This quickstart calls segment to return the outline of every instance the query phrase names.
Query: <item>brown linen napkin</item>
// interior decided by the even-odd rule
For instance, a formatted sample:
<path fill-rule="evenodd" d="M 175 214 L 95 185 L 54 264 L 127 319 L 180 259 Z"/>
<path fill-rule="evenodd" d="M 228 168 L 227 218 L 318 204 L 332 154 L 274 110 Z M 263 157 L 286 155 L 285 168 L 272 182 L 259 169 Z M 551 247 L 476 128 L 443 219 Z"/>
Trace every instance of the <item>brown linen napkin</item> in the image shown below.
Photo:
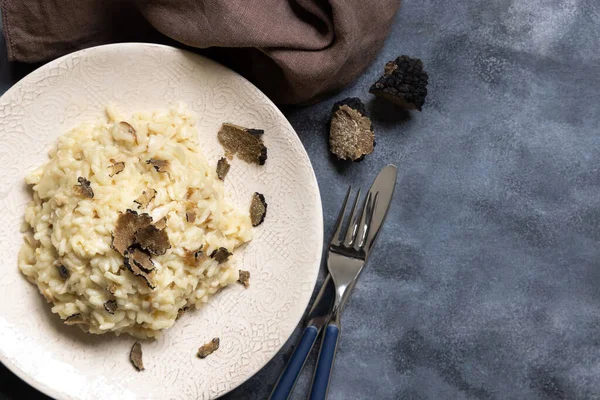
<path fill-rule="evenodd" d="M 46 61 L 78 49 L 105 43 L 124 41 L 159 41 L 157 31 L 176 41 L 194 48 L 209 49 L 206 53 L 236 70 L 253 82 L 276 102 L 283 104 L 312 102 L 342 88 L 358 76 L 371 62 L 382 45 L 401 0 L 144 0 L 0 0 L 9 59 L 13 61 L 32 62 Z"/>

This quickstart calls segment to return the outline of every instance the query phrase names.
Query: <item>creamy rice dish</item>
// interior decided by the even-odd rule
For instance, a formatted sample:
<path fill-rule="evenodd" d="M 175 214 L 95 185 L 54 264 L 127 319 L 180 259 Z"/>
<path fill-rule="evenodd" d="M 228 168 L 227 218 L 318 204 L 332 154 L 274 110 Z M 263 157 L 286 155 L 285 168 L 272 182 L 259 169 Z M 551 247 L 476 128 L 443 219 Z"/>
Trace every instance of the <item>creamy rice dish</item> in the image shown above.
<path fill-rule="evenodd" d="M 86 331 L 97 334 L 109 332 L 126 333 L 142 338 L 159 336 L 161 330 L 172 326 L 182 311 L 189 307 L 199 307 L 220 289 L 238 280 L 238 270 L 232 266 L 237 247 L 252 239 L 252 225 L 248 211 L 238 210 L 225 199 L 223 182 L 217 177 L 216 165 L 210 165 L 202 154 L 194 117 L 182 105 L 166 111 L 136 113 L 132 117 L 121 115 L 114 106 L 107 107 L 108 120 L 84 124 L 61 136 L 49 154 L 49 161 L 26 177 L 26 182 L 33 188 L 33 199 L 26 209 L 25 243 L 20 251 L 18 267 L 52 305 L 52 310 L 67 324 L 76 324 Z"/>

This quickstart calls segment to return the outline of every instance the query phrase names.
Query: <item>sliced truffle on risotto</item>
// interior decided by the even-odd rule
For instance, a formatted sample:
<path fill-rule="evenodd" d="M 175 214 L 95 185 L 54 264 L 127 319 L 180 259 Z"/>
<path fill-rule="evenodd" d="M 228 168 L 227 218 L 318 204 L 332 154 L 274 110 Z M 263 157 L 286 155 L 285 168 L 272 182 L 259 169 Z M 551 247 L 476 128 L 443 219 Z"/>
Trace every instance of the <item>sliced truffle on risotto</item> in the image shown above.
<path fill-rule="evenodd" d="M 186 250 L 184 258 L 185 263 L 189 266 L 197 266 L 201 263 L 205 261 L 207 258 L 203 251 L 202 250 L 203 246 L 202 245 L 195 251 Z"/>
<path fill-rule="evenodd" d="M 154 226 L 158 229 L 162 229 L 166 228 L 167 219 L 168 218 L 164 217 L 155 223 L 154 222 Z"/>
<path fill-rule="evenodd" d="M 69 271 L 63 264 L 57 266 L 57 269 L 62 279 L 68 279 L 70 275 Z"/>
<path fill-rule="evenodd" d="M 249 271 L 239 270 L 239 277 L 238 282 L 244 285 L 245 288 L 249 287 L 250 272 Z"/>
<path fill-rule="evenodd" d="M 117 304 L 116 300 L 109 300 L 104 303 L 104 307 L 107 312 L 112 315 L 114 315 L 114 314 L 117 309 Z"/>
<path fill-rule="evenodd" d="M 221 144 L 228 154 L 235 155 L 242 160 L 248 163 L 254 163 L 260 165 L 264 165 L 267 159 L 267 149 L 263 142 L 262 137 L 264 130 L 258 129 L 250 129 L 228 123 L 223 123 L 221 128 L 218 133 L 218 139 Z"/>
<path fill-rule="evenodd" d="M 223 247 L 220 247 L 212 252 L 210 256 L 212 258 L 216 260 L 219 264 L 224 262 L 227 261 L 232 254 L 229 250 Z"/>
<path fill-rule="evenodd" d="M 75 186 L 75 191 L 80 195 L 84 197 L 90 198 L 94 198 L 94 193 L 90 181 L 83 177 L 78 177 L 77 182 L 78 182 Z"/>
<path fill-rule="evenodd" d="M 80 313 L 76 313 L 76 314 L 71 315 L 64 320 L 64 324 L 68 325 L 87 324 L 87 322 L 85 321 Z"/>
<path fill-rule="evenodd" d="M 150 225 L 153 219 L 146 213 L 139 214 L 135 211 L 129 209 L 124 213 L 120 213 L 117 219 L 116 225 L 112 235 L 112 240 L 111 247 L 122 255 L 124 256 L 126 251 L 135 241 L 135 235 L 137 231 Z"/>
<path fill-rule="evenodd" d="M 226 158 L 224 157 L 223 157 L 218 160 L 216 169 L 217 175 L 220 180 L 224 180 L 230 169 L 230 165 Z"/>
<path fill-rule="evenodd" d="M 198 208 L 194 207 L 190 208 L 186 211 L 186 221 L 190 223 L 194 223 L 198 215 L 200 214 L 200 210 Z"/>
<path fill-rule="evenodd" d="M 136 199 L 133 201 L 138 205 L 138 209 L 141 208 L 146 208 L 149 204 L 155 197 L 157 192 L 153 189 L 148 189 L 143 191 L 141 195 Z"/>
<path fill-rule="evenodd" d="M 136 369 L 138 371 L 143 371 L 144 369 L 142 348 L 140 343 L 139 342 L 135 342 L 132 347 L 130 351 L 130 360 L 133 365 Z"/>
<path fill-rule="evenodd" d="M 218 338 L 213 338 L 211 341 L 203 345 L 198 349 L 197 356 L 202 359 L 206 358 L 208 356 L 218 349 L 220 344 L 220 339 Z"/>
<path fill-rule="evenodd" d="M 152 166 L 157 172 L 162 173 L 169 173 L 170 162 L 168 160 L 164 160 L 152 158 L 148 160 L 147 159 L 146 163 Z"/>
<path fill-rule="evenodd" d="M 151 289 L 155 289 L 156 286 L 152 279 L 152 272 L 148 273 L 141 268 L 138 263 L 134 261 L 134 251 L 137 249 L 131 248 L 125 251 L 124 264 L 129 271 L 136 276 L 143 278 L 147 285 Z"/>
<path fill-rule="evenodd" d="M 261 224 L 264 220 L 266 215 L 268 203 L 267 205 L 264 195 L 257 192 L 255 192 L 252 198 L 250 209 L 250 217 L 252 225 L 255 227 Z"/>
<path fill-rule="evenodd" d="M 132 125 L 124 121 L 120 121 L 115 127 L 116 138 L 129 142 L 133 142 L 138 145 L 138 140 L 136 132 Z"/>
<path fill-rule="evenodd" d="M 110 159 L 111 164 L 112 163 L 109 167 L 110 170 L 109 177 L 113 177 L 121 172 L 125 169 L 125 163 L 121 161 L 122 162 L 118 162 L 114 159 Z"/>
<path fill-rule="evenodd" d="M 171 248 L 167 232 L 163 229 L 159 229 L 152 225 L 149 225 L 135 232 L 135 242 L 143 249 L 154 255 L 164 255 L 167 250 Z"/>
<path fill-rule="evenodd" d="M 135 247 L 128 250 L 130 252 L 129 256 L 131 261 L 138 267 L 145 272 L 148 273 L 154 270 L 155 266 L 151 258 L 150 254 L 138 248 Z"/>

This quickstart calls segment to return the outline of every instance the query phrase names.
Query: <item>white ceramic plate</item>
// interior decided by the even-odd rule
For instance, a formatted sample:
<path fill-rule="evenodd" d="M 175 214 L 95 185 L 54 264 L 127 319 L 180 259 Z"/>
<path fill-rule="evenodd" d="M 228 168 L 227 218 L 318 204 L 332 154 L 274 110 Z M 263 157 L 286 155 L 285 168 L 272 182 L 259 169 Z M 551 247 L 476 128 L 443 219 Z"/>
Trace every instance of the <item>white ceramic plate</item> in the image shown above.
<path fill-rule="evenodd" d="M 97 47 L 73 53 L 45 65 L 22 80 L 0 98 L 0 253 L 3 257 L 0 273 L 0 361 L 32 386 L 58 399 L 210 399 L 220 396 L 247 380 L 271 359 L 290 336 L 305 310 L 315 284 L 322 252 L 322 211 L 316 179 L 305 150 L 290 124 L 272 102 L 248 81 L 230 70 L 206 58 L 174 48 L 149 44 L 118 44 Z M 86 335 L 77 328 L 64 326 L 34 286 L 23 278 L 17 268 L 17 254 L 22 242 L 20 230 L 25 206 L 31 197 L 23 181 L 26 173 L 47 160 L 47 150 L 59 135 L 81 123 L 102 116 L 104 108 L 111 100 L 126 111 L 163 108 L 176 101 L 186 102 L 199 116 L 198 126 L 206 155 L 214 164 L 223 151 L 215 138 L 221 122 L 229 122 L 265 130 L 264 140 L 268 148 L 268 162 L 261 167 L 234 160 L 225 187 L 235 202 L 246 207 L 253 192 L 263 192 L 268 203 L 266 222 L 256 229 L 255 238 L 238 259 L 238 265 L 251 272 L 251 287 L 233 285 L 215 296 L 204 309 L 187 313 L 158 340 L 143 343 L 145 371 L 135 372 L 127 355 L 134 340 L 130 336 Z M 221 337 L 221 348 L 203 361 L 196 357 L 197 347 L 214 337 Z"/>

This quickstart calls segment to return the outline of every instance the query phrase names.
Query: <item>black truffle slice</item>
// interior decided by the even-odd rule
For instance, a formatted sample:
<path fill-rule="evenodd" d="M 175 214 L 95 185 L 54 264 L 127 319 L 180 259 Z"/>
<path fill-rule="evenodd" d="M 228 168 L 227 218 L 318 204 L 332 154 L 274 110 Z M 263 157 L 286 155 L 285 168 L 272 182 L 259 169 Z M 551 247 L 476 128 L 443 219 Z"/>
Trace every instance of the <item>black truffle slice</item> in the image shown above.
<path fill-rule="evenodd" d="M 125 169 L 125 163 L 123 162 L 118 162 L 114 159 L 110 159 L 111 163 L 112 163 L 109 167 L 110 170 L 109 177 L 113 177 L 121 172 Z"/>
<path fill-rule="evenodd" d="M 135 198 L 134 203 L 138 204 L 138 209 L 141 208 L 146 208 L 151 201 L 153 200 L 156 195 L 156 190 L 152 189 L 148 189 L 143 191 L 141 195 L 136 199 Z"/>
<path fill-rule="evenodd" d="M 63 322 L 67 325 L 86 324 L 88 323 L 85 321 L 80 313 L 76 313 L 68 317 Z"/>
<path fill-rule="evenodd" d="M 331 117 L 329 142 L 330 146 L 330 151 L 341 160 L 360 161 L 367 155 L 373 152 L 375 144 L 375 137 L 371 121 L 367 115 L 364 104 L 357 98 L 347 98 L 334 104 Z"/>
<path fill-rule="evenodd" d="M 118 129 L 120 133 L 132 135 L 136 144 L 138 144 L 138 140 L 137 136 L 136 131 L 130 124 L 124 121 L 121 121 L 116 127 L 116 129 Z"/>
<path fill-rule="evenodd" d="M 94 193 L 92 188 L 91 187 L 91 182 L 85 178 L 83 177 L 78 177 L 77 182 L 78 180 L 78 183 L 75 187 L 76 192 L 80 195 L 88 198 L 92 198 L 94 197 Z"/>
<path fill-rule="evenodd" d="M 129 249 L 130 254 L 129 256 L 131 260 L 135 265 L 142 270 L 147 273 L 151 272 L 156 268 L 151 258 L 151 255 L 144 251 L 138 248 L 134 248 Z"/>
<path fill-rule="evenodd" d="M 118 217 L 114 231 L 112 235 L 112 240 L 111 247 L 122 255 L 124 256 L 126 251 L 135 241 L 135 235 L 137 231 L 151 224 L 152 219 L 147 213 L 139 214 L 135 211 L 127 209 L 125 213 L 120 213 Z"/>
<path fill-rule="evenodd" d="M 370 93 L 388 100 L 405 108 L 421 111 L 423 105 L 427 94 L 428 74 L 423 69 L 423 62 L 419 59 L 414 59 L 404 55 L 386 63 L 384 69 L 384 73 L 370 89 Z"/>
<path fill-rule="evenodd" d="M 200 212 L 197 207 L 192 207 L 186 211 L 186 221 L 190 223 L 194 223 L 197 217 Z"/>
<path fill-rule="evenodd" d="M 218 349 L 220 344 L 220 339 L 218 338 L 213 338 L 211 341 L 205 344 L 198 349 L 197 356 L 202 359 L 206 358 L 208 356 Z"/>
<path fill-rule="evenodd" d="M 166 228 L 167 219 L 168 218 L 164 217 L 155 223 L 154 224 L 154 225 L 156 228 L 161 230 Z"/>
<path fill-rule="evenodd" d="M 147 273 L 141 268 L 139 263 L 134 261 L 134 256 L 135 248 L 130 248 L 125 252 L 124 263 L 127 269 L 136 276 L 142 277 L 147 285 L 151 289 L 155 289 L 155 284 L 152 279 L 152 273 Z"/>
<path fill-rule="evenodd" d="M 220 247 L 212 252 L 210 256 L 212 258 L 216 260 L 219 264 L 224 262 L 228 260 L 232 253 L 227 250 L 226 248 L 222 247 Z"/>
<path fill-rule="evenodd" d="M 227 123 L 223 123 L 221 128 L 218 133 L 218 139 L 221 144 L 228 154 L 235 155 L 242 160 L 248 163 L 254 163 L 260 165 L 264 165 L 267 159 L 267 149 L 262 140 L 263 130 L 257 129 L 250 129 Z"/>
<path fill-rule="evenodd" d="M 202 250 L 203 246 L 202 245 L 195 251 L 186 250 L 186 253 L 184 259 L 186 264 L 190 266 L 196 266 L 205 261 L 207 258 L 203 251 Z"/>
<path fill-rule="evenodd" d="M 108 301 L 104 303 L 104 307 L 107 312 L 112 315 L 114 315 L 114 314 L 117 309 L 117 304 L 116 300 L 108 300 Z"/>
<path fill-rule="evenodd" d="M 149 164 L 154 167 L 154 168 L 157 172 L 164 173 L 169 173 L 170 162 L 167 160 L 163 160 L 152 158 L 148 160 L 147 159 L 146 163 Z"/>
<path fill-rule="evenodd" d="M 218 160 L 217 165 L 217 170 L 216 168 L 217 175 L 220 180 L 224 180 L 226 176 L 230 169 L 230 165 L 226 158 L 224 157 L 223 157 Z"/>
<path fill-rule="evenodd" d="M 268 204 L 266 203 L 264 195 L 257 192 L 253 193 L 252 201 L 250 207 L 250 217 L 252 225 L 255 227 L 261 224 L 264 220 L 266 215 L 267 209 Z"/>
<path fill-rule="evenodd" d="M 176 318 L 176 320 L 180 319 L 183 314 L 190 308 L 186 306 L 179 309 Z"/>
<path fill-rule="evenodd" d="M 136 369 L 138 371 L 143 371 L 144 369 L 143 361 L 142 357 L 142 355 L 143 357 L 141 344 L 139 342 L 135 342 L 132 347 L 130 351 L 130 360 L 133 365 Z"/>
<path fill-rule="evenodd" d="M 63 265 L 59 265 L 58 267 L 57 265 L 57 269 L 61 278 L 66 279 L 64 280 L 68 279 L 70 274 L 68 269 Z"/>
<path fill-rule="evenodd" d="M 143 249 L 154 255 L 164 255 L 168 249 L 171 248 L 167 232 L 163 229 L 159 229 L 152 225 L 149 225 L 135 232 L 135 242 Z"/>
<path fill-rule="evenodd" d="M 250 272 L 249 271 L 239 270 L 239 277 L 238 282 L 244 285 L 245 288 L 249 287 Z"/>

